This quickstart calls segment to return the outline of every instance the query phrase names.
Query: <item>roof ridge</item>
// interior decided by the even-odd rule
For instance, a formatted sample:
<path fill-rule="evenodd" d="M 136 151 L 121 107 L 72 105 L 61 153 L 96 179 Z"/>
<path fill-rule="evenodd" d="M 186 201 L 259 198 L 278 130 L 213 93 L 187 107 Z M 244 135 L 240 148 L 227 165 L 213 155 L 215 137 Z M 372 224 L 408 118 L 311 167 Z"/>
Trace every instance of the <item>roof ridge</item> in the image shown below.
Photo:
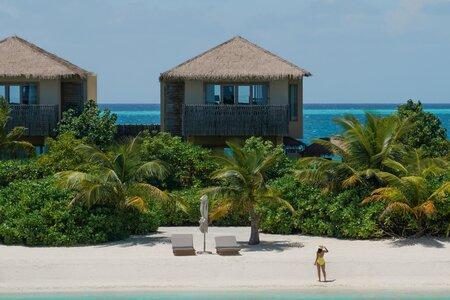
<path fill-rule="evenodd" d="M 60 64 L 70 69 L 75 73 L 81 77 L 86 77 L 86 74 L 92 73 L 90 72 L 74 64 L 73 64 L 66 60 L 30 42 L 16 35 L 14 35 L 4 38 L 6 39 L 0 40 L 0 44 L 8 40 L 12 39 L 16 40 L 30 48 L 33 51 L 46 56 Z"/>
<path fill-rule="evenodd" d="M 159 75 L 162 75 L 171 72 L 171 71 L 189 63 L 194 60 L 201 57 L 218 48 L 229 43 L 238 38 L 243 38 L 239 36 L 234 36 L 234 37 L 224 42 L 199 54 L 179 64 L 164 72 Z"/>

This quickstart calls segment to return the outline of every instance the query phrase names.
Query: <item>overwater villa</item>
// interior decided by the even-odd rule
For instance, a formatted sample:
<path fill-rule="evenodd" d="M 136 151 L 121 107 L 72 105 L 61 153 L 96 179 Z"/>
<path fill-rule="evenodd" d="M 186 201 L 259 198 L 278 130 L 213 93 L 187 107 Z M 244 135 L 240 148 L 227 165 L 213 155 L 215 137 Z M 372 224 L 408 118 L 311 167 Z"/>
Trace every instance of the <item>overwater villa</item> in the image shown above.
<path fill-rule="evenodd" d="M 11 119 L 8 124 L 9 127 L 22 126 L 28 127 L 27 138 L 37 145 L 42 145 L 45 137 L 52 134 L 62 112 L 70 108 L 79 109 L 87 99 L 96 100 L 97 88 L 97 81 L 96 74 L 85 70 L 17 36 L 12 36 L 0 41 L 0 96 L 6 99 L 11 105 Z"/>
<path fill-rule="evenodd" d="M 229 138 L 243 138 L 251 136 L 261 136 L 277 143 L 292 143 L 303 136 L 303 77 L 311 76 L 310 72 L 291 63 L 241 37 L 235 37 L 161 74 L 160 78 L 161 90 L 161 129 L 200 144 L 212 146 L 222 146 Z"/>

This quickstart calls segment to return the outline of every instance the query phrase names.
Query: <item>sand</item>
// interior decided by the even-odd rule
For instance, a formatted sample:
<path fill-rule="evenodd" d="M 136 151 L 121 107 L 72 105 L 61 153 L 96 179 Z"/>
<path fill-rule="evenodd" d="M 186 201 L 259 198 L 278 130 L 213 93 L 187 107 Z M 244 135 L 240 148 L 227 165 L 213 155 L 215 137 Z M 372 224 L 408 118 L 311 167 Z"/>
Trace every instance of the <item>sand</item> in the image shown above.
<path fill-rule="evenodd" d="M 174 257 L 171 250 L 170 235 L 174 233 L 193 233 L 195 246 L 199 251 L 202 247 L 202 236 L 196 227 L 162 227 L 158 233 L 146 236 L 136 236 L 124 241 L 97 246 L 48 248 L 44 247 L 0 246 L 0 293 L 68 292 L 97 291 L 194 290 L 250 289 L 299 290 L 354 291 L 431 291 L 441 293 L 450 293 L 450 240 L 429 238 L 401 240 L 390 239 L 363 241 L 293 235 L 281 235 L 261 234 L 261 245 L 250 247 L 245 244 L 240 256 L 199 255 L 188 257 Z M 247 242 L 250 231 L 249 227 L 212 227 L 207 237 L 207 248 L 214 251 L 213 236 L 223 234 L 237 235 L 238 241 Z M 333 282 L 321 283 L 317 281 L 314 263 L 316 247 L 320 244 L 326 245 L 330 251 L 326 256 L 328 277 Z"/>

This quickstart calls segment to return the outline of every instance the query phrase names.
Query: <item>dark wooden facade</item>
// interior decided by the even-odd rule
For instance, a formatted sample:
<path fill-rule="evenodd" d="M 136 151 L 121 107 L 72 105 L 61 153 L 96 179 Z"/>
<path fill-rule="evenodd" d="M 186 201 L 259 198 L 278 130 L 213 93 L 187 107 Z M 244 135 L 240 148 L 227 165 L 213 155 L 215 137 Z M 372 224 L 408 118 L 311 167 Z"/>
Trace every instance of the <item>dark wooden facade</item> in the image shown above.
<path fill-rule="evenodd" d="M 183 136 L 187 137 L 194 136 L 261 136 L 265 137 L 272 136 L 284 136 L 288 134 L 288 125 L 289 121 L 288 117 L 288 107 L 284 105 L 183 105 Z"/>
<path fill-rule="evenodd" d="M 138 125 L 132 124 L 120 124 L 116 125 L 117 130 L 116 134 L 116 138 L 131 137 L 137 136 L 140 132 L 144 131 L 148 131 L 152 134 L 154 134 L 160 132 L 161 128 L 159 124 L 141 124 L 143 125 L 137 124 Z"/>
<path fill-rule="evenodd" d="M 54 130 L 59 120 L 59 105 L 10 105 L 11 112 L 9 121 L 7 123 L 7 131 L 18 126 L 27 127 L 26 137 L 40 136 L 44 137 L 49 136 L 54 134 Z"/>
<path fill-rule="evenodd" d="M 164 91 L 163 93 L 166 100 L 164 103 L 164 110 L 163 121 L 166 132 L 167 131 L 174 135 L 182 135 L 182 122 L 183 124 L 182 115 L 184 99 L 184 89 L 185 85 L 184 82 L 166 82 L 164 85 Z"/>

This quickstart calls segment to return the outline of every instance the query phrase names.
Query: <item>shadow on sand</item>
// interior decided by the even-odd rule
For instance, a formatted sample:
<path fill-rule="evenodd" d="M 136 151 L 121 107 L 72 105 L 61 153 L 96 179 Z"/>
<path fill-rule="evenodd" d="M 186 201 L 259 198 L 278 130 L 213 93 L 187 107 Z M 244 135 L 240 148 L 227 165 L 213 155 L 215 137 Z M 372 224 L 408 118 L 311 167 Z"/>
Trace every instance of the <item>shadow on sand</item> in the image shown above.
<path fill-rule="evenodd" d="M 420 245 L 425 247 L 436 248 L 443 248 L 445 247 L 445 243 L 450 241 L 450 239 L 441 238 L 427 237 L 423 237 L 419 238 L 407 238 L 397 239 L 391 242 L 392 245 L 396 247 L 400 247 L 411 246 Z"/>
<path fill-rule="evenodd" d="M 248 245 L 248 242 L 239 241 L 238 243 L 242 248 L 243 250 L 248 251 L 275 251 L 279 252 L 284 251 L 288 249 L 295 248 L 300 248 L 304 247 L 304 244 L 299 242 L 281 241 L 261 241 L 260 244 L 256 245 Z"/>
<path fill-rule="evenodd" d="M 124 240 L 122 240 L 114 242 L 107 243 L 102 245 L 98 245 L 97 247 L 106 247 L 113 246 L 126 247 L 130 247 L 139 245 L 144 246 L 153 246 L 157 244 L 167 244 L 171 242 L 169 237 L 161 236 L 159 235 L 162 234 L 158 232 L 153 234 L 149 235 L 132 236 Z"/>

